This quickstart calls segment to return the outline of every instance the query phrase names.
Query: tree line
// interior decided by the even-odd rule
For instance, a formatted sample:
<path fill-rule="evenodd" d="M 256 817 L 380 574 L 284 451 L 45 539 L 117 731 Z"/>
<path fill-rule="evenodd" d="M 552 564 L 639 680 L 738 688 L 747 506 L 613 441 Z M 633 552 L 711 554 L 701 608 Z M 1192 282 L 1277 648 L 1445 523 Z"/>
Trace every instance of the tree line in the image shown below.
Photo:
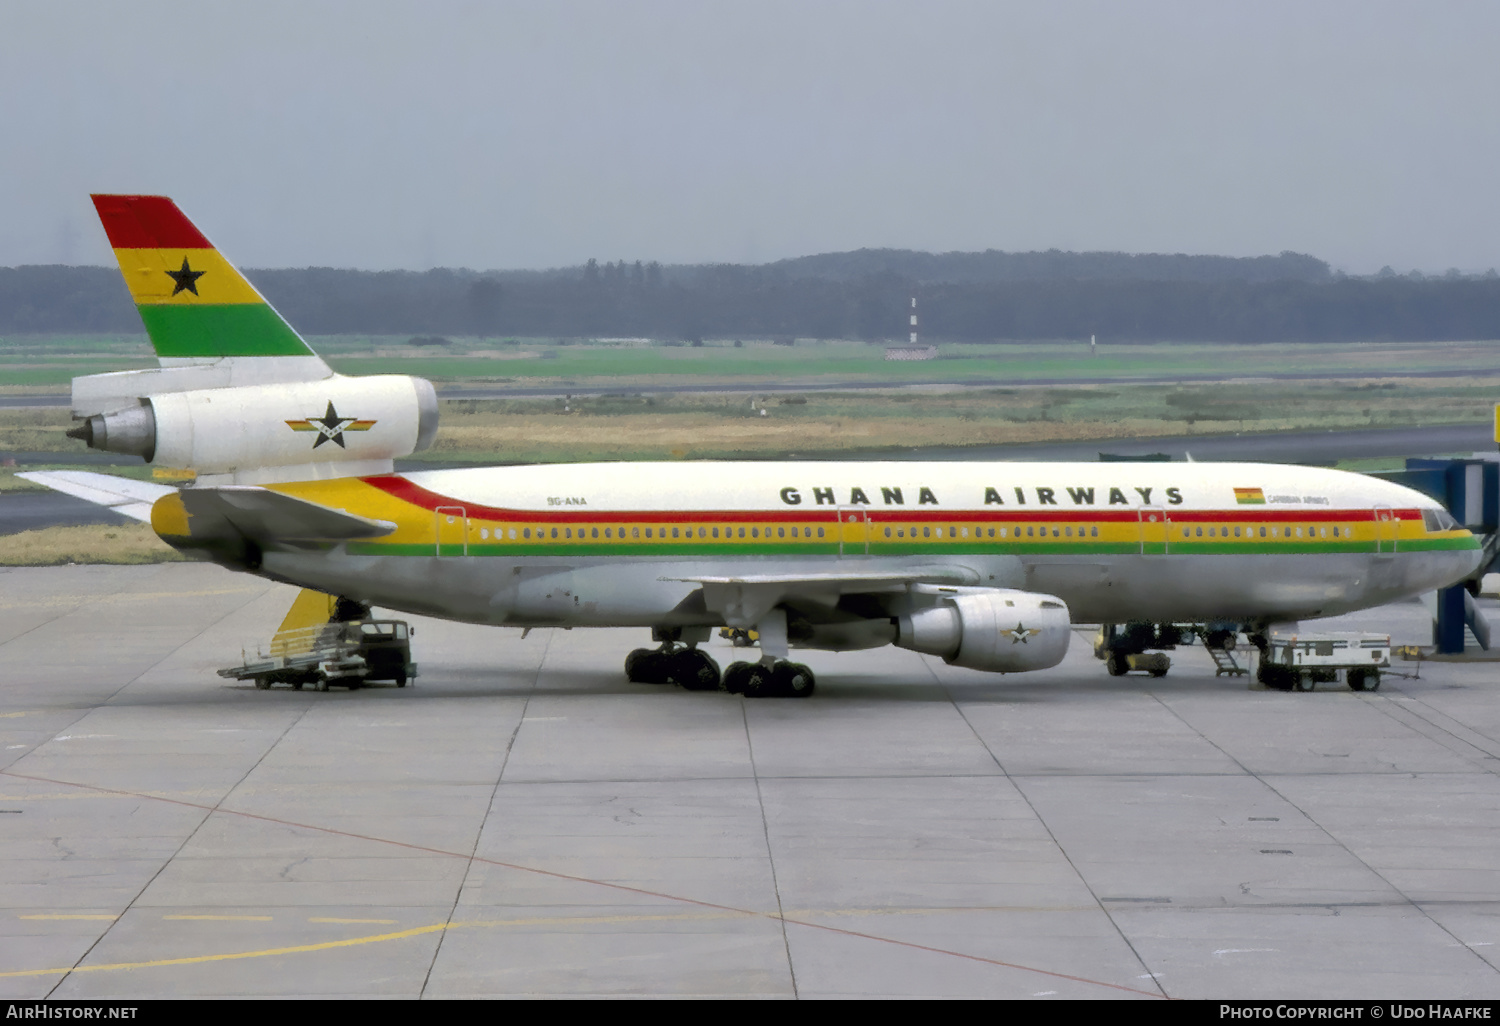
<path fill-rule="evenodd" d="M 377 272 L 320 268 L 252 270 L 246 274 L 295 327 L 307 334 L 459 335 L 581 338 L 615 336 L 677 339 L 799 337 L 904 340 L 911 296 L 918 296 L 923 338 L 956 341 L 1098 337 L 1102 340 L 1260 341 L 1461 340 L 1500 338 L 1500 277 L 1383 275 L 1358 279 L 1332 274 L 1324 262 L 1297 254 L 1249 259 L 1116 254 L 911 254 L 907 251 L 869 250 L 760 265 L 677 266 L 622 261 L 546 271 L 479 272 L 463 269 Z M 37 265 L 0 269 L 0 333 L 136 332 L 141 325 L 115 268 Z M 1161 277 L 1176 266 L 1179 277 Z"/>

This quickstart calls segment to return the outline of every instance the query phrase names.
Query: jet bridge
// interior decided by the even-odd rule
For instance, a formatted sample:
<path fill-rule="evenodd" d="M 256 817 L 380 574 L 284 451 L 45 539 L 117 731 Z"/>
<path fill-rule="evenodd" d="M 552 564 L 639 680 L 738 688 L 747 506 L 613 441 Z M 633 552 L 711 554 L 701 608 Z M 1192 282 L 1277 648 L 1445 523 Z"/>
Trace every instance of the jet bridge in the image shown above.
<path fill-rule="evenodd" d="M 1468 580 L 1438 591 L 1433 605 L 1433 643 L 1438 654 L 1455 655 L 1465 651 L 1466 630 L 1472 634 L 1481 649 L 1490 650 L 1490 626 L 1474 602 L 1483 575 L 1500 570 L 1500 457 L 1478 457 L 1462 459 L 1407 458 L 1405 470 L 1369 474 L 1419 491 L 1442 503 L 1457 521 L 1481 539 L 1484 558 Z"/>

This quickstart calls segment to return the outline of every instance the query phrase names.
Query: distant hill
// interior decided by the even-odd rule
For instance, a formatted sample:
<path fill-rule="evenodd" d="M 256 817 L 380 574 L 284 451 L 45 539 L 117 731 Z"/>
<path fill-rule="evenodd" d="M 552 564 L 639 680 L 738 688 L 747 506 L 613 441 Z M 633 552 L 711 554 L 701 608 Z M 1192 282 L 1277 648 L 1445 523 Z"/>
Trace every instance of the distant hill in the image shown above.
<path fill-rule="evenodd" d="M 790 278 L 821 278 L 843 282 L 877 275 L 892 275 L 922 283 L 971 284 L 1033 280 L 1135 280 L 1212 282 L 1329 281 L 1333 275 L 1329 264 L 1312 256 L 1286 251 L 1277 256 L 1233 257 L 1205 255 L 1104 252 L 1068 252 L 1057 250 L 1010 253 L 1000 251 L 931 253 L 896 249 L 864 249 L 794 258 L 765 265 L 767 270 L 780 271 Z"/>

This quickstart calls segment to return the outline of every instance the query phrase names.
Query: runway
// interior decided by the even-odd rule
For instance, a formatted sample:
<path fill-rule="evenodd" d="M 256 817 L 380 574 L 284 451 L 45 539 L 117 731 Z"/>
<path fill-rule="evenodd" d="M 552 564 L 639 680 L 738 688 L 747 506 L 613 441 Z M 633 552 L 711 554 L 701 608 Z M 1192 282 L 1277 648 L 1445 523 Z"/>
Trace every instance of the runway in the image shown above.
<path fill-rule="evenodd" d="M 974 673 L 902 650 L 806 655 L 820 679 L 812 700 L 754 700 L 624 683 L 619 664 L 644 631 L 512 631 L 414 619 L 421 678 L 409 689 L 260 692 L 213 674 L 275 629 L 293 590 L 202 564 L 0 570 L 0 994 L 12 999 L 186 996 L 925 996 L 1043 998 L 1500 998 L 1500 713 L 1494 664 L 1424 664 L 1419 680 L 1389 679 L 1378 694 L 1261 692 L 1214 673 L 1203 649 L 1180 649 L 1168 678 L 1108 678 L 1081 637 L 1058 669 L 1008 678 Z M 1423 607 L 1409 603 L 1327 623 L 1427 641 Z"/>

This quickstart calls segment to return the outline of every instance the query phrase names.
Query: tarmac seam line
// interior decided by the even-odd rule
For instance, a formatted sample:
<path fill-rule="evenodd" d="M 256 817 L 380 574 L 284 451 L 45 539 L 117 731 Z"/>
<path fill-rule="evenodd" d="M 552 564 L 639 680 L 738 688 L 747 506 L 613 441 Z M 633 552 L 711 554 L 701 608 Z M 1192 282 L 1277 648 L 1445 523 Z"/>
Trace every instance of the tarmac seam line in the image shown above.
<path fill-rule="evenodd" d="M 948 949 L 836 927 L 803 919 L 785 918 L 769 912 L 743 908 L 545 869 L 475 856 L 474 861 L 501 868 L 686 904 L 701 908 L 751 917 L 776 920 L 830 933 L 948 956 L 968 961 L 1050 977 L 1147 997 L 1164 998 L 1162 993 Z M 0 770 L 0 774 L 28 780 L 168 803 L 285 826 L 454 858 L 468 858 L 461 853 L 232 809 L 101 786 Z M 195 956 L 185 960 L 176 960 L 172 964 L 209 960 L 210 956 Z M 21 971 L 28 975 L 50 974 L 61 970 Z M 443 928 L 443 923 L 420 929 L 429 933 Z M 79 965 L 73 971 L 88 971 L 89 967 Z M 349 945 L 329 942 L 329 947 Z M 136 965 L 121 963 L 121 967 L 132 968 Z"/>

